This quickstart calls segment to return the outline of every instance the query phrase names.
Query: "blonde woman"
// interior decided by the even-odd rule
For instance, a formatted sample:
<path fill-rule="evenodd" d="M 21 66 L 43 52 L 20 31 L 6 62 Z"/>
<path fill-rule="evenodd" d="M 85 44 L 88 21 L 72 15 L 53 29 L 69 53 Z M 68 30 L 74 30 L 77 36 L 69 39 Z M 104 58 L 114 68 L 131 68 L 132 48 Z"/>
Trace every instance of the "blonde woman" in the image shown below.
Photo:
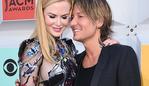
<path fill-rule="evenodd" d="M 23 41 L 20 47 L 18 55 L 20 60 L 19 59 L 20 73 L 20 86 L 72 86 L 74 80 L 76 76 L 77 65 L 74 58 L 76 51 L 74 46 L 71 40 L 65 39 L 60 39 L 60 37 L 62 33 L 67 26 L 69 21 L 69 16 L 71 8 L 72 0 L 38 0 L 37 7 L 36 12 L 37 10 L 36 17 L 36 27 L 35 31 L 30 39 Z"/>

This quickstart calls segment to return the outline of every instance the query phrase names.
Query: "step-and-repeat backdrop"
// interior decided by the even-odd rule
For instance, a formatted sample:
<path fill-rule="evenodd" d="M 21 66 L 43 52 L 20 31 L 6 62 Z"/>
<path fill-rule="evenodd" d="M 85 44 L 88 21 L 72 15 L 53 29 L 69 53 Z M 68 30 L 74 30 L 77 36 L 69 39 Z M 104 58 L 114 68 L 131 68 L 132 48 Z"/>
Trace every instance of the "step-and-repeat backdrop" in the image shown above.
<path fill-rule="evenodd" d="M 143 12 L 139 12 L 142 11 L 141 9 L 149 8 L 146 6 L 148 6 L 147 2 L 149 2 L 148 0 L 142 0 L 141 2 L 138 0 L 128 0 L 107 0 L 109 1 L 114 15 L 114 20 L 113 18 L 114 24 L 112 27 L 115 32 L 114 37 L 116 39 L 121 43 L 123 44 L 127 44 L 133 47 L 138 57 L 138 59 L 140 66 L 140 70 L 141 72 L 143 85 L 141 86 L 149 86 L 149 66 L 148 68 L 149 62 L 149 52 L 148 54 L 149 46 L 149 34 L 148 36 L 149 30 L 148 31 L 149 25 L 149 18 L 147 11 Z M 24 21 L 33 20 L 34 18 L 35 10 L 35 6 L 36 0 L 0 0 L 0 24 L 2 24 L 6 22 L 20 21 Z M 18 69 L 19 71 L 18 62 L 18 54 L 17 56 L 18 51 L 18 47 L 16 47 L 0 46 L 0 86 L 15 86 L 15 80 L 19 78 L 19 76 Z M 146 18 L 143 18 L 142 23 L 137 23 L 133 24 L 132 20 L 136 21 L 139 17 L 139 22 L 140 20 L 141 15 L 147 15 Z M 127 18 L 128 17 L 132 17 L 132 14 L 138 14 L 138 13 L 142 13 L 144 14 L 139 14 L 140 15 L 135 17 L 137 18 Z M 125 10 L 126 6 L 131 9 L 128 10 Z M 76 47 L 80 47 L 80 52 L 83 47 L 78 46 Z M 127 15 L 122 15 L 121 13 L 123 13 Z M 125 20 L 127 19 L 132 19 L 130 20 Z M 140 4 L 138 7 L 138 3 Z M 0 39 L 0 40 L 4 40 L 2 39 Z M 14 43 L 16 42 L 14 41 L 13 41 Z M 118 5 L 113 5 L 116 4 Z M 132 9 L 133 11 L 130 10 Z M 135 13 L 130 13 L 133 12 Z M 1 30 L 1 26 L 0 28 Z"/>
<path fill-rule="evenodd" d="M 0 24 L 2 25 L 3 23 L 8 24 L 9 22 L 22 21 L 34 20 L 35 8 L 35 0 L 0 0 Z M 19 74 L 18 70 L 19 72 L 18 61 L 18 47 L 10 46 L 11 47 L 5 46 L 0 46 L 0 86 L 15 86 L 15 80 L 19 78 Z M 5 39 L 0 39 L 1 41 L 3 40 L 7 40 Z M 11 41 L 10 44 L 11 42 L 15 43 L 15 41 Z M 1 28 L 0 26 L 0 29 L 4 29 L 6 28 Z M 9 35 L 8 33 L 7 35 Z"/>
<path fill-rule="evenodd" d="M 0 48 L 0 78 L 1 76 L 0 81 L 0 85 L 3 86 L 15 86 L 14 82 L 15 82 L 16 79 L 18 79 L 18 74 L 19 76 L 18 71 L 19 70 L 17 62 L 18 58 L 17 56 L 18 48 Z"/>

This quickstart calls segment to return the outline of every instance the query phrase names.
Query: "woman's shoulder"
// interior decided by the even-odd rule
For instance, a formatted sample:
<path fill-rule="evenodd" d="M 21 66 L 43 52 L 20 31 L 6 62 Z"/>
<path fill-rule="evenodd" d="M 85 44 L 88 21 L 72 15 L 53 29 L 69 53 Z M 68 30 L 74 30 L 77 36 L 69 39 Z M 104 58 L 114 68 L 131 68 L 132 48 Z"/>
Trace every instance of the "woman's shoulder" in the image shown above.
<path fill-rule="evenodd" d="M 62 41 L 64 41 L 67 45 L 69 49 L 70 49 L 74 56 L 75 55 L 76 55 L 78 51 L 75 46 L 72 39 L 68 38 L 63 38 Z"/>
<path fill-rule="evenodd" d="M 41 53 L 40 49 L 41 51 L 39 41 L 37 38 L 29 38 L 31 39 L 27 39 L 23 41 L 20 45 L 18 53 L 18 58 L 19 56 L 20 60 L 22 60 L 26 58 L 31 58 L 38 54 L 40 51 Z"/>

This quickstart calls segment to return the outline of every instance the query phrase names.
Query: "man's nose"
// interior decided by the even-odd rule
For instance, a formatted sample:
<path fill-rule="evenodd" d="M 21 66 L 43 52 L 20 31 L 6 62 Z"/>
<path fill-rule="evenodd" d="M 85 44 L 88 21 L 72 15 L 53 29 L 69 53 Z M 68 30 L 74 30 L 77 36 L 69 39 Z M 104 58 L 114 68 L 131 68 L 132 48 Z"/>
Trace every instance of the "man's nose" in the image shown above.
<path fill-rule="evenodd" d="M 75 17 L 73 17 L 70 23 L 71 26 L 73 26 L 77 24 L 77 18 Z"/>

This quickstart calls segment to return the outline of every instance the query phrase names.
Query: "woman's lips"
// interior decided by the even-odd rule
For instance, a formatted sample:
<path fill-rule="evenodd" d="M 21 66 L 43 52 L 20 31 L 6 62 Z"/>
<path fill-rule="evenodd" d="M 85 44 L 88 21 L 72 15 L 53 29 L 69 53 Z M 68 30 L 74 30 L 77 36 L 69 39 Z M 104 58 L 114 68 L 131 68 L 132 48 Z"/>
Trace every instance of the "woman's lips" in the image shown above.
<path fill-rule="evenodd" d="M 52 29 L 56 32 L 60 32 L 62 28 L 54 28 Z"/>

